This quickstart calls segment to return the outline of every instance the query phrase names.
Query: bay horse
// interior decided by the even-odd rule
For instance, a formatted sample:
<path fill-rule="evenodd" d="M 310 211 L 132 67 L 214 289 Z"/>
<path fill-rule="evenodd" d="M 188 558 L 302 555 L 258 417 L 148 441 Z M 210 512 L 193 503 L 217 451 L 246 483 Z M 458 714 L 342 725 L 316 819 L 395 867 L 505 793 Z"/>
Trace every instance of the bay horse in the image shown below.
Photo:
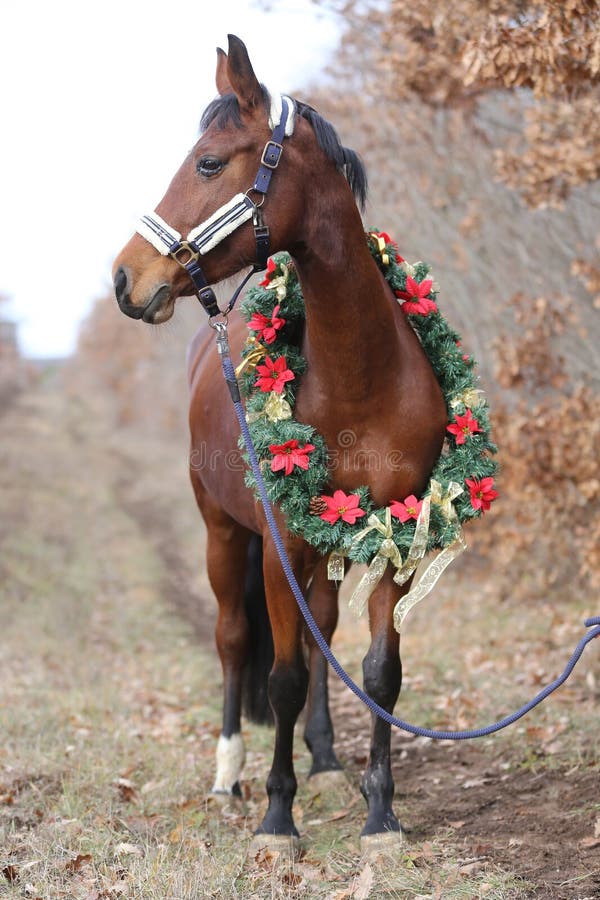
<path fill-rule="evenodd" d="M 369 252 L 358 206 L 366 197 L 366 175 L 358 155 L 342 146 L 333 127 L 310 106 L 292 100 L 295 116 L 293 132 L 278 144 L 280 157 L 261 211 L 270 231 L 270 253 L 285 250 L 291 255 L 304 294 L 307 316 L 300 349 L 309 365 L 298 387 L 294 417 L 315 427 L 333 449 L 340 435 L 352 432 L 353 440 L 331 469 L 331 488 L 348 492 L 367 484 L 377 506 L 424 490 L 444 440 L 448 414 L 441 390 L 421 345 Z M 218 745 L 214 792 L 237 796 L 245 752 L 240 729 L 244 683 L 250 680 L 247 714 L 263 721 L 269 706 L 275 723 L 274 755 L 267 781 L 268 807 L 256 834 L 261 845 L 296 847 L 298 836 L 291 809 L 297 786 L 293 763 L 293 730 L 306 702 L 305 740 L 312 755 L 311 776 L 341 769 L 334 750 L 327 692 L 327 666 L 312 638 L 305 636 L 302 618 L 280 564 L 264 516 L 238 467 L 191 466 L 192 487 L 207 528 L 207 570 L 219 606 L 216 640 L 223 671 L 224 696 L 222 730 Z M 228 204 L 234 195 L 247 191 L 272 139 L 269 117 L 273 96 L 258 82 L 243 41 L 230 34 L 227 53 L 217 50 L 217 97 L 203 114 L 200 137 L 181 165 L 153 216 L 174 234 L 186 234 Z M 176 299 L 190 293 L 187 253 L 175 259 L 135 233 L 113 264 L 117 301 L 124 314 L 152 323 L 166 322 L 173 314 Z M 191 446 L 207 460 L 236 458 L 238 427 L 209 326 L 203 325 L 193 339 L 189 353 Z M 393 606 L 410 585 L 396 586 L 389 567 L 368 602 L 371 643 L 363 661 L 364 690 L 390 713 L 399 697 L 402 674 L 398 636 L 392 621 Z M 360 785 L 368 808 L 360 842 L 400 841 L 401 827 L 392 806 L 394 790 L 390 761 L 390 725 L 373 715 L 369 760 Z M 337 584 L 327 579 L 326 561 L 306 541 L 287 532 L 282 513 L 275 511 L 294 573 L 308 595 L 311 610 L 328 642 L 337 624 Z M 204 278 L 211 286 L 255 264 L 257 251 L 251 221 L 236 228 L 201 258 Z M 248 331 L 239 317 L 232 315 L 229 329 L 233 356 L 238 355 Z M 379 460 L 401 457 L 401 466 L 373 466 L 374 452 Z M 260 616 L 261 594 L 266 598 L 267 619 Z"/>

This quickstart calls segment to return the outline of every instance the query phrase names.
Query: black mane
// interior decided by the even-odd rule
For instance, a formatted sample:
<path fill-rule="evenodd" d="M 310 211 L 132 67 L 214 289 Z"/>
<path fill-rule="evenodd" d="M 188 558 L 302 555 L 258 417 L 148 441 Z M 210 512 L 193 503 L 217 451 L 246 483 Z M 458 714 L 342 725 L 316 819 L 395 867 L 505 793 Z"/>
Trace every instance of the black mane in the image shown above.
<path fill-rule="evenodd" d="M 334 162 L 338 171 L 344 175 L 359 205 L 363 209 L 366 202 L 368 185 L 366 170 L 360 157 L 355 151 L 343 146 L 334 127 L 312 107 L 307 104 L 294 100 L 297 113 L 311 125 L 318 143 L 328 158 Z M 242 127 L 239 105 L 235 94 L 227 94 L 213 100 L 206 108 L 201 118 L 200 129 L 204 132 L 214 121 L 218 129 L 223 129 L 230 121 L 238 128 Z M 270 105 L 269 92 L 262 86 L 263 101 L 267 112 Z"/>

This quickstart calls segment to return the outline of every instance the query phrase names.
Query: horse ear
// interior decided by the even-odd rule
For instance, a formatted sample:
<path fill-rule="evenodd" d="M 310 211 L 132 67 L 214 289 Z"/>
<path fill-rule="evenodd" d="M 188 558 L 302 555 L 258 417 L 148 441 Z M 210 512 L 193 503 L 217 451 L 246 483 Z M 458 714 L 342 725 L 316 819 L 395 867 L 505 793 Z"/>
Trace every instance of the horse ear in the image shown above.
<path fill-rule="evenodd" d="M 227 58 L 227 74 L 229 83 L 237 97 L 242 110 L 252 111 L 262 104 L 262 89 L 254 72 L 245 45 L 237 36 L 228 34 L 229 50 Z"/>
<path fill-rule="evenodd" d="M 228 93 L 232 93 L 233 89 L 230 83 L 227 70 L 228 60 L 227 54 L 218 46 L 217 51 L 216 86 L 220 97 Z"/>

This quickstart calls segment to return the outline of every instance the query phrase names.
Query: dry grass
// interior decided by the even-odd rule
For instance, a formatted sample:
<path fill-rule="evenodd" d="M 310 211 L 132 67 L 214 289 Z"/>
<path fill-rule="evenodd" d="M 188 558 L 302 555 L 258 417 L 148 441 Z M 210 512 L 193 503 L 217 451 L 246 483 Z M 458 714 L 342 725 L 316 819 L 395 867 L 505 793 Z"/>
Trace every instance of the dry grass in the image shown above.
<path fill-rule="evenodd" d="M 250 750 L 245 774 L 246 810 L 218 810 L 207 793 L 213 773 L 213 755 L 219 720 L 219 676 L 211 647 L 199 647 L 192 631 L 164 606 L 165 561 L 148 530 L 128 513 L 123 494 L 123 452 L 104 429 L 101 408 L 50 382 L 6 414 L 1 473 L 3 599 L 0 779 L 0 897 L 98 898 L 289 897 L 516 897 L 522 895 L 512 875 L 485 864 L 474 872 L 443 841 L 411 842 L 400 854 L 364 861 L 357 846 L 363 807 L 356 795 L 342 808 L 307 790 L 307 755 L 300 754 L 297 818 L 307 846 L 304 857 L 293 865 L 264 853 L 248 857 L 248 845 L 261 813 L 272 733 L 258 727 L 246 730 Z M 183 503 L 180 519 L 194 512 Z"/>

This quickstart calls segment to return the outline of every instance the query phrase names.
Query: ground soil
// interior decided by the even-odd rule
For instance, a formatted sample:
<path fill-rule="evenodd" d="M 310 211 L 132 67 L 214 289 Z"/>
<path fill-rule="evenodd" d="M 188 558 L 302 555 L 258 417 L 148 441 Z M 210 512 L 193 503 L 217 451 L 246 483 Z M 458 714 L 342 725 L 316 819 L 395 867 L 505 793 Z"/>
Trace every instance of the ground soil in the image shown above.
<path fill-rule="evenodd" d="M 404 732 L 393 733 L 393 770 L 400 810 L 407 810 L 401 824 L 409 841 L 426 841 L 444 833 L 444 839 L 474 871 L 479 864 L 489 863 L 514 873 L 533 886 L 529 896 L 538 900 L 593 900 L 600 898 L 600 837 L 593 839 L 595 823 L 598 819 L 598 772 L 595 764 L 549 767 L 541 759 L 524 768 L 520 753 L 513 761 L 503 747 L 499 753 L 477 741 L 448 743 L 415 738 Z M 189 589 L 189 578 L 182 577 L 186 562 L 163 540 L 168 524 L 149 501 L 129 506 L 144 522 L 163 551 L 168 583 L 164 588 L 179 614 L 194 626 L 200 642 L 210 645 L 213 639 L 209 624 L 215 616 L 211 608 L 199 614 L 196 595 Z M 355 700 L 341 683 L 332 682 L 332 714 L 338 730 L 338 751 L 353 782 L 357 784 L 368 756 L 368 714 L 356 714 Z M 347 715 L 349 702 L 354 714 Z"/>
<path fill-rule="evenodd" d="M 558 900 L 600 897 L 600 876 L 597 859 L 600 844 L 586 847 L 586 840 L 592 832 L 593 814 L 580 814 L 597 795 L 598 776 L 596 771 L 503 771 L 509 760 L 494 758 L 473 744 L 460 746 L 451 756 L 444 748 L 433 746 L 408 750 L 406 759 L 394 766 L 396 783 L 403 786 L 401 793 L 414 818 L 410 834 L 420 840 L 433 835 L 446 824 L 453 832 L 451 839 L 460 850 L 461 855 L 477 861 L 488 861 L 516 874 L 537 887 L 531 892 L 530 897 Z"/>

